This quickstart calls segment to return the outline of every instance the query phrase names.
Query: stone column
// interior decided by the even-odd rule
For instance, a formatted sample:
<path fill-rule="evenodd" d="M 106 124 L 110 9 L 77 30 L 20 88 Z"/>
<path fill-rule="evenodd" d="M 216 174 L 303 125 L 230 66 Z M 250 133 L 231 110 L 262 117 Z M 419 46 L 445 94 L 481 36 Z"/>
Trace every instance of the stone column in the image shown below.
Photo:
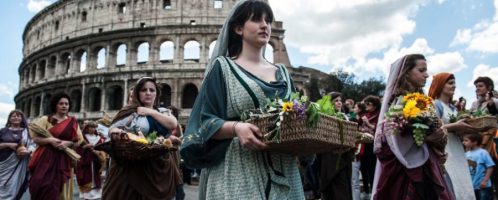
<path fill-rule="evenodd" d="M 106 68 L 109 70 L 116 68 L 116 62 L 117 58 L 116 57 L 117 53 L 117 49 L 113 49 L 111 45 L 109 43 L 107 46 L 107 52 L 106 50 L 107 55 L 106 60 Z"/>
<path fill-rule="evenodd" d="M 173 62 L 176 63 L 181 63 L 183 59 L 183 44 L 181 44 L 180 36 L 178 34 L 175 39 L 174 46 L 174 51 Z"/>
<path fill-rule="evenodd" d="M 97 64 L 98 52 L 90 51 L 88 51 L 87 58 L 87 67 L 86 65 L 87 70 L 92 71 L 97 69 Z"/>
<path fill-rule="evenodd" d="M 130 66 L 134 65 L 133 60 L 133 56 L 131 54 L 133 48 L 134 50 L 133 44 L 132 46 L 132 42 L 128 42 L 126 49 L 126 56 L 125 67 L 132 67 Z M 136 55 L 136 51 L 135 49 L 135 53 Z M 136 62 L 135 63 L 136 65 Z"/>
<path fill-rule="evenodd" d="M 207 40 L 205 36 L 203 36 L 200 43 L 200 52 L 199 57 L 200 55 L 199 62 L 200 63 L 207 63 L 208 58 L 209 54 L 209 44 L 207 44 Z"/>
<path fill-rule="evenodd" d="M 86 107 L 85 109 L 86 103 L 86 101 L 87 97 L 86 99 L 87 94 L 84 81 L 82 81 L 81 99 L 80 112 L 82 113 L 86 112 Z"/>
<path fill-rule="evenodd" d="M 101 100 L 100 111 L 106 110 L 107 109 L 106 102 L 106 86 L 104 80 L 101 84 Z"/>
<path fill-rule="evenodd" d="M 123 98 L 123 104 L 122 104 L 123 106 L 127 105 L 128 101 L 128 91 L 129 93 L 128 84 L 128 79 L 125 79 L 124 82 L 124 90 L 123 95 L 124 93 Z"/>
<path fill-rule="evenodd" d="M 40 108 L 38 108 L 39 110 L 39 116 L 43 115 L 44 113 L 44 109 L 43 109 L 45 105 L 44 104 L 44 99 L 46 94 L 44 93 L 46 92 L 42 92 L 40 100 Z"/>
<path fill-rule="evenodd" d="M 154 64 L 152 65 L 159 64 L 159 48 L 160 48 L 155 41 L 156 40 L 152 40 L 151 44 L 150 42 L 149 45 L 149 53 L 148 64 Z"/>

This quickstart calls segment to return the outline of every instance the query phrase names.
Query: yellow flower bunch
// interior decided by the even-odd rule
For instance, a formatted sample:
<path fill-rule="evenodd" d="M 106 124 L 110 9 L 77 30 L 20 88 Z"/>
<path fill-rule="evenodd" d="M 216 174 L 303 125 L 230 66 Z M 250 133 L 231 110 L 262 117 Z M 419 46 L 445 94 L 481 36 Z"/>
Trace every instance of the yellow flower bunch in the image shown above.
<path fill-rule="evenodd" d="M 411 93 L 403 97 L 403 102 L 404 100 L 405 105 L 403 109 L 403 114 L 405 118 L 414 118 L 418 116 L 421 112 L 426 111 L 427 111 L 432 104 L 432 98 L 420 93 Z"/>
<path fill-rule="evenodd" d="M 290 102 L 283 102 L 282 106 L 282 110 L 285 112 L 289 112 L 293 110 L 293 102 L 289 101 Z"/>

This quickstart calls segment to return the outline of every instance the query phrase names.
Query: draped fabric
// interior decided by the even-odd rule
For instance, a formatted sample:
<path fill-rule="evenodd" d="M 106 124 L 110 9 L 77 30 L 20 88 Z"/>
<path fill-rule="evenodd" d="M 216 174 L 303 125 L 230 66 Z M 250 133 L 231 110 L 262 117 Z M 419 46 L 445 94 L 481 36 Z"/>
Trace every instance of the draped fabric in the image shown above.
<path fill-rule="evenodd" d="M 102 184 L 100 175 L 101 169 L 104 166 L 101 164 L 105 163 L 105 155 L 101 152 L 96 151 L 96 152 L 89 148 L 85 149 L 81 147 L 77 147 L 77 152 L 82 158 L 77 162 L 76 173 L 77 182 L 81 192 L 88 192 L 95 188 L 101 188 Z M 87 133 L 84 136 L 85 143 L 95 145 L 103 143 L 104 139 L 99 137 L 98 135 L 94 135 Z"/>
<path fill-rule="evenodd" d="M 10 200 L 13 199 L 20 199 L 26 190 L 29 178 L 29 174 L 27 168 L 30 157 L 29 156 L 23 157 L 18 157 L 13 150 L 6 159 L 0 161 L 0 199 Z M 11 135 L 19 135 L 20 137 L 13 141 L 0 141 L 0 142 L 14 142 L 23 145 L 29 149 L 33 148 L 34 145 L 28 133 L 28 129 L 24 129 L 17 131 L 13 131 L 6 127 L 0 130 L 0 135 L 10 134 Z M 20 132 L 20 134 L 13 133 L 15 132 Z"/>
<path fill-rule="evenodd" d="M 218 57 L 210 72 L 204 81 L 188 122 L 183 141 L 181 154 L 186 164 L 194 168 L 202 168 L 199 199 L 305 199 L 295 157 L 288 155 L 270 152 L 249 150 L 241 146 L 238 138 L 219 140 L 212 139 L 212 137 L 227 120 L 239 120 L 243 111 L 263 106 L 267 99 L 277 96 L 282 99 L 288 98 L 294 87 L 285 66 L 279 65 L 276 74 L 276 82 L 266 83 L 245 70 L 230 59 L 225 57 Z"/>
<path fill-rule="evenodd" d="M 39 146 L 35 151 L 29 164 L 29 169 L 32 175 L 29 185 L 29 189 L 31 194 L 31 198 L 35 200 L 58 199 L 72 199 L 72 188 L 67 188 L 72 185 L 72 161 L 70 157 L 62 151 L 55 148 L 51 145 L 45 145 L 43 146 Z M 61 140 L 77 142 L 81 141 L 81 133 L 79 129 L 77 121 L 74 117 L 68 116 L 66 119 L 59 123 L 55 124 L 50 123 L 53 118 L 45 116 L 34 122 L 43 128 L 46 128 L 52 135 L 52 136 Z M 64 190 L 68 194 L 61 194 Z M 32 130 L 30 134 L 35 134 Z"/>
<path fill-rule="evenodd" d="M 165 157 L 144 161 L 140 163 L 124 164 L 120 164 L 116 162 L 112 162 L 106 182 L 104 185 L 102 200 L 126 199 L 133 200 L 166 200 L 173 199 L 176 194 L 176 187 L 182 183 L 179 170 L 174 157 Z M 172 132 L 164 127 L 157 128 L 161 125 L 152 118 L 140 116 L 133 113 L 117 121 L 114 121 L 110 128 L 121 128 L 127 130 L 132 130 L 130 126 L 139 127 L 145 136 L 155 131 L 161 134 L 169 134 Z M 157 108 L 160 112 L 166 110 L 163 108 Z"/>
<path fill-rule="evenodd" d="M 376 132 L 374 142 L 374 151 L 378 158 L 374 180 L 372 195 L 372 199 L 377 200 L 391 199 L 395 200 L 400 199 L 454 199 L 444 179 L 438 156 L 433 150 L 437 148 L 429 148 L 428 141 L 419 148 L 415 143 L 410 133 L 395 133 L 394 127 L 385 124 L 384 119 L 385 114 L 391 105 L 395 105 L 399 99 L 395 94 L 400 84 L 403 68 L 408 55 L 399 59 L 392 64 L 381 108 Z M 436 144 L 436 141 L 430 145 Z"/>

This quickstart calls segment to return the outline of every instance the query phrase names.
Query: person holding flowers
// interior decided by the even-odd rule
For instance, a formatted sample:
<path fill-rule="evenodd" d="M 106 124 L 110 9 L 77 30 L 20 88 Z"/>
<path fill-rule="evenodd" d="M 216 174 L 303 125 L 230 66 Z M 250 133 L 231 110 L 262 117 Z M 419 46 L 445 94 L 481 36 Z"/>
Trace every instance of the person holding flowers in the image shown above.
<path fill-rule="evenodd" d="M 24 114 L 19 110 L 14 110 L 9 113 L 7 122 L 4 128 L 0 129 L 0 199 L 19 200 L 25 192 L 27 188 L 29 179 L 28 167 L 28 163 L 30 159 L 30 156 L 35 147 L 35 146 L 28 132 L 28 125 Z"/>
<path fill-rule="evenodd" d="M 139 163 L 128 164 L 115 161 L 111 162 L 111 165 L 107 179 L 104 185 L 102 197 L 103 200 L 126 199 L 141 199 L 156 200 L 175 199 L 176 187 L 182 184 L 180 174 L 175 161 L 171 156 L 161 156 L 154 159 L 146 160 Z M 171 140 L 173 144 L 180 144 L 181 142 L 178 137 L 171 135 L 171 131 L 177 127 L 177 119 L 166 108 L 158 107 L 160 96 L 160 89 L 155 79 L 150 77 L 142 77 L 137 82 L 131 96 L 131 102 L 119 111 L 115 117 L 110 128 L 111 140 L 115 140 L 117 135 L 122 132 L 141 133 L 147 136 L 152 133 L 156 132 L 158 136 L 162 136 Z"/>
<path fill-rule="evenodd" d="M 260 140 L 263 136 L 262 131 L 255 125 L 241 121 L 241 116 L 246 110 L 258 109 L 264 106 L 268 98 L 273 99 L 277 98 L 288 101 L 295 88 L 286 67 L 282 65 L 273 65 L 264 58 L 264 48 L 268 44 L 271 34 L 271 27 L 274 20 L 272 10 L 266 2 L 258 0 L 237 1 L 227 18 L 216 43 L 212 58 L 207 66 L 203 83 L 192 110 L 183 139 L 184 143 L 181 150 L 181 155 L 187 165 L 193 168 L 202 168 L 200 183 L 199 199 L 305 199 L 296 159 L 290 155 L 264 151 L 267 146 Z M 293 109 L 293 103 L 287 103 L 279 110 L 286 110 Z"/>
<path fill-rule="evenodd" d="M 33 140 L 38 146 L 33 154 L 29 165 L 29 169 L 32 175 L 29 185 L 29 189 L 32 199 L 36 200 L 55 199 L 64 200 L 73 198 L 73 173 L 72 164 L 75 160 L 66 153 L 68 149 L 76 148 L 83 140 L 82 134 L 77 121 L 75 117 L 68 115 L 71 105 L 70 97 L 65 93 L 57 93 L 51 99 L 50 104 L 51 114 L 40 118 L 31 123 L 38 127 L 49 132 L 49 137 L 39 135 L 40 131 L 35 129 L 30 124 L 30 133 Z"/>
<path fill-rule="evenodd" d="M 440 73 L 433 76 L 432 84 L 431 84 L 428 95 L 433 98 L 437 116 L 443 121 L 443 128 L 448 130 L 448 144 L 446 148 L 448 155 L 445 165 L 445 174 L 449 175 L 449 177 L 445 177 L 457 200 L 458 199 L 475 199 L 474 193 L 472 191 L 472 184 L 470 175 L 468 172 L 468 166 L 460 137 L 456 135 L 456 131 L 471 133 L 477 133 L 476 129 L 464 122 L 466 120 L 464 119 L 454 122 L 450 120 L 458 115 L 458 110 L 455 106 L 451 104 L 456 87 L 456 81 L 454 75 L 450 73 Z"/>
<path fill-rule="evenodd" d="M 443 177 L 441 165 L 445 158 L 444 150 L 445 144 L 445 134 L 434 111 L 431 98 L 424 95 L 422 91 L 428 77 L 426 60 L 424 56 L 419 54 L 411 54 L 402 57 L 392 64 L 382 104 L 374 142 L 374 151 L 378 158 L 372 194 L 372 199 L 377 200 L 401 199 L 410 200 L 434 199 L 447 200 L 455 199 Z"/>

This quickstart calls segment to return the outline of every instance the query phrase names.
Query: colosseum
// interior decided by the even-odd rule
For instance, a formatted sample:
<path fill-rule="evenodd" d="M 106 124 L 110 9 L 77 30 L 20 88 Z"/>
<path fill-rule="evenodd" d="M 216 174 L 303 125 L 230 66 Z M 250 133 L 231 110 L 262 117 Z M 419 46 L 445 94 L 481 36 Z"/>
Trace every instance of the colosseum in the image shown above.
<path fill-rule="evenodd" d="M 185 123 L 201 84 L 205 67 L 209 59 L 209 49 L 213 48 L 222 25 L 235 0 L 58 0 L 35 15 L 26 25 L 23 35 L 23 59 L 18 71 L 20 76 L 19 93 L 15 96 L 16 108 L 23 110 L 31 119 L 47 113 L 49 100 L 54 93 L 64 91 L 70 95 L 72 100 L 71 114 L 81 120 L 101 118 L 104 112 L 113 115 L 125 104 L 129 89 L 139 77 L 148 76 L 154 77 L 161 83 L 163 95 L 160 101 L 163 106 L 173 105 L 182 109 L 180 120 Z M 285 63 L 292 73 L 298 89 L 302 90 L 309 75 L 291 67 L 284 43 L 284 31 L 282 21 L 273 23 L 269 49 L 275 63 Z"/>

